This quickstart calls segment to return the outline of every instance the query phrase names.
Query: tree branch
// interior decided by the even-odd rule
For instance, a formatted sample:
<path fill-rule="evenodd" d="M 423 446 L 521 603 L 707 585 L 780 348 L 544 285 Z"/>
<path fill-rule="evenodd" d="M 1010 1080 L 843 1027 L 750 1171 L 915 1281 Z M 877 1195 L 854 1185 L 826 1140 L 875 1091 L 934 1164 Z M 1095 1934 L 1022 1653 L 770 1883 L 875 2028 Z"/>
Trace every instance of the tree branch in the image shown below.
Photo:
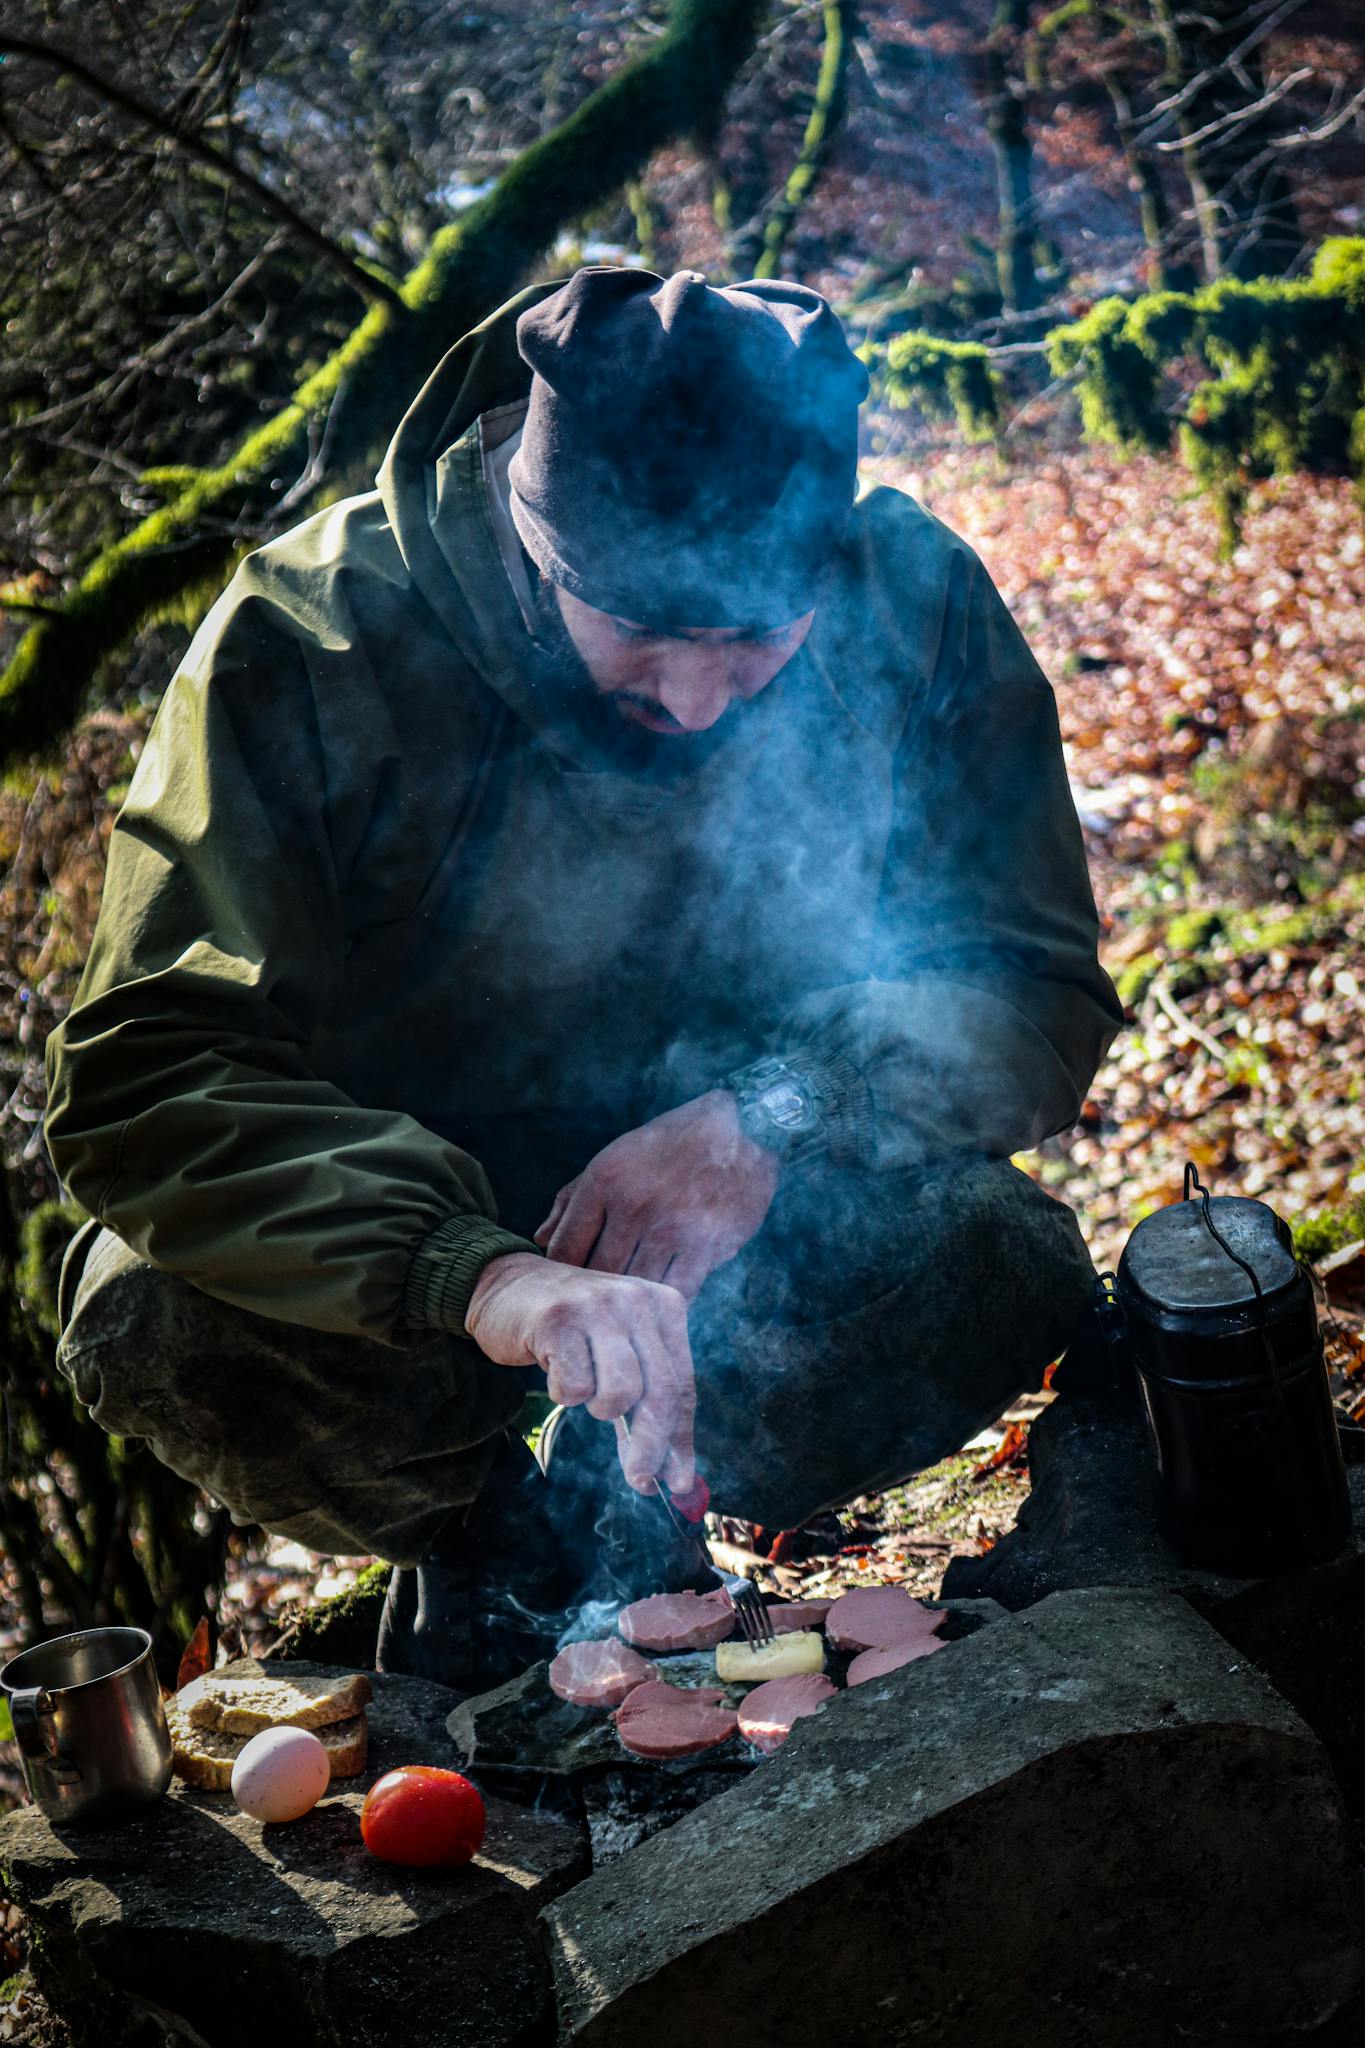
<path fill-rule="evenodd" d="M 370 303 L 398 303 L 398 285 L 379 268 L 350 255 L 295 211 L 291 205 L 247 170 L 213 148 L 194 133 L 182 133 L 178 121 L 86 66 L 81 60 L 59 49 L 24 38 L 0 33 L 0 54 L 25 57 L 51 66 L 83 83 L 91 92 L 163 136 L 179 152 L 201 165 L 216 177 L 236 187 L 308 245 Z"/>
<path fill-rule="evenodd" d="M 327 412 L 344 377 L 348 418 L 328 474 L 344 477 L 373 463 L 414 394 L 452 343 L 513 292 L 562 227 L 614 195 L 668 143 L 714 124 L 730 82 L 754 46 L 767 0 L 673 0 L 668 27 L 586 99 L 576 112 L 514 159 L 490 193 L 438 232 L 426 256 L 402 282 L 399 306 L 374 303 L 348 337 L 270 420 L 227 453 L 219 467 L 192 472 L 164 506 L 94 558 L 67 598 L 60 618 L 42 620 L 27 632 L 0 679 L 0 761 L 45 748 L 71 723 L 97 664 L 123 646 L 142 624 L 174 605 L 179 612 L 214 601 L 236 558 L 236 540 L 260 538 L 271 512 L 242 523 L 243 511 L 271 479 L 304 468 L 311 425 Z"/>
<path fill-rule="evenodd" d="M 848 62 L 857 27 L 855 0 L 827 0 L 823 7 L 824 43 L 814 102 L 803 136 L 798 156 L 763 232 L 762 249 L 753 274 L 759 278 L 776 278 L 780 273 L 783 252 L 795 220 L 817 185 L 846 112 Z"/>
<path fill-rule="evenodd" d="M 1361 87 L 1336 114 L 1326 120 L 1317 129 L 1269 139 L 1268 147 L 1278 150 L 1298 149 L 1329 139 L 1343 127 L 1365 103 L 1365 87 Z"/>
<path fill-rule="evenodd" d="M 213 304 L 180 322 L 130 362 L 120 365 L 91 388 L 0 429 L 0 446 L 6 441 L 25 438 L 37 427 L 50 425 L 106 396 L 116 400 L 134 377 L 174 353 L 190 333 L 214 322 L 235 296 L 261 270 L 279 244 L 279 236 L 272 236 L 266 246 L 256 254 Z"/>
<path fill-rule="evenodd" d="M 1307 65 L 1293 72 L 1255 101 L 1218 117 L 1192 133 L 1178 139 L 1155 143 L 1154 148 L 1160 153 L 1172 153 L 1203 142 L 1217 135 L 1226 135 L 1245 125 L 1269 109 L 1297 85 L 1315 75 L 1315 66 Z"/>
<path fill-rule="evenodd" d="M 1212 82 L 1217 70 L 1234 68 L 1277 28 L 1282 21 L 1301 8 L 1306 0 L 1280 0 L 1280 4 L 1272 9 L 1227 56 L 1219 66 L 1202 70 L 1182 85 L 1178 91 L 1151 109 L 1144 119 L 1144 125 L 1134 138 L 1134 147 L 1148 147 L 1182 109 Z"/>

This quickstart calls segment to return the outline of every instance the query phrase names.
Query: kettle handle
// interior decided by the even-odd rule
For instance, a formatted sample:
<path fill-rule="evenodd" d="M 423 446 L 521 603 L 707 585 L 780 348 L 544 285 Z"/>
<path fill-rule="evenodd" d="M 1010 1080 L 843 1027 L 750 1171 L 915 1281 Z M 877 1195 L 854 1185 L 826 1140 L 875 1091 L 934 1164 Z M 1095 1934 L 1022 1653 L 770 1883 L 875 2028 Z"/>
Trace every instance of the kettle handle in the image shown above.
<path fill-rule="evenodd" d="M 1127 1315 L 1117 1287 L 1117 1276 L 1113 1270 L 1106 1270 L 1097 1276 L 1094 1295 L 1094 1307 L 1111 1374 L 1111 1385 L 1114 1390 L 1132 1389 L 1135 1381 L 1135 1371 L 1130 1348 L 1130 1328 Z"/>

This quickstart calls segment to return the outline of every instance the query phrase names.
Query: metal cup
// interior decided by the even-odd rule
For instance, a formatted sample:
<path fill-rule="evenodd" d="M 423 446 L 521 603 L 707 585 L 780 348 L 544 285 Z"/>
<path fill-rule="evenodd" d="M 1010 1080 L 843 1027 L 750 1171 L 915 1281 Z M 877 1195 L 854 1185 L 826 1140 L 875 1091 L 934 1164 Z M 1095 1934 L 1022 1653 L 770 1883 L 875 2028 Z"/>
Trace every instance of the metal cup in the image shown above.
<path fill-rule="evenodd" d="M 172 1776 L 171 1742 L 148 1633 L 134 1627 L 103 1627 L 68 1634 L 30 1648 L 9 1661 L 0 1672 L 0 1686 L 7 1696 L 26 1783 L 33 1802 L 57 1824 L 97 1824 L 131 1817 L 163 1796 Z"/>

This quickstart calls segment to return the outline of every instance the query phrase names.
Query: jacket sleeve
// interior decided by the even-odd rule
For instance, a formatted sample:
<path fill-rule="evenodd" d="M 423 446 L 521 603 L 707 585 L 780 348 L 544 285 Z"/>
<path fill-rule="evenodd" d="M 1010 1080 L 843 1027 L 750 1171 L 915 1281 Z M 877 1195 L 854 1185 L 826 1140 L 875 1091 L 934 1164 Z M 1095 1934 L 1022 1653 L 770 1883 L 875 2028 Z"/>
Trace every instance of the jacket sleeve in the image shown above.
<path fill-rule="evenodd" d="M 1122 1022 L 1122 1007 L 1097 958 L 1098 920 L 1065 767 L 1053 692 L 981 562 L 960 542 L 951 556 L 937 656 L 920 704 L 898 741 L 894 762 L 894 814 L 881 892 L 873 976 L 865 982 L 813 992 L 792 1008 L 778 1036 L 827 1096 L 838 1150 L 888 1166 L 913 1166 L 962 1149 L 1006 1157 L 1073 1123 L 1094 1073 Z"/>
<path fill-rule="evenodd" d="M 473 1281 L 492 1255 L 538 1248 L 497 1227 L 489 1182 L 474 1159 L 403 1114 L 361 1105 L 309 1068 L 309 1037 L 335 997 L 346 950 L 346 835 L 336 832 L 313 695 L 316 664 L 326 657 L 327 621 L 286 600 L 259 553 L 246 559 L 201 625 L 165 695 L 112 835 L 103 904 L 74 1007 L 49 1040 L 47 1142 L 57 1174 L 80 1203 L 150 1262 L 233 1304 L 274 1318 L 402 1345 L 427 1328 L 461 1331 Z M 359 732 L 360 758 L 373 734 Z"/>

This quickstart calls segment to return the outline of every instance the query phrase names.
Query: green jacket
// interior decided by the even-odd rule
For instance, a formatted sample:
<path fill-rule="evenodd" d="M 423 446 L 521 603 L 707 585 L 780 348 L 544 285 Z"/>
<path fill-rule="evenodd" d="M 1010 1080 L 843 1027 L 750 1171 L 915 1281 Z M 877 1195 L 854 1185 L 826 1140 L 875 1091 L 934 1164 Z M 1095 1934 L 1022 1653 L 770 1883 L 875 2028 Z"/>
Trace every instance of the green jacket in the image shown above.
<path fill-rule="evenodd" d="M 766 1052 L 800 1052 L 867 1080 L 877 1166 L 913 1164 L 962 1149 L 1008 1155 L 1071 1123 L 1122 1014 L 1096 956 L 1097 922 L 1050 689 L 974 552 L 903 493 L 879 487 L 861 497 L 808 641 L 695 771 L 661 779 L 622 772 L 547 688 L 493 532 L 481 458 L 480 415 L 525 398 L 530 378 L 515 349 L 515 317 L 548 283 L 512 301 L 448 351 L 399 424 L 372 491 L 335 503 L 246 557 L 201 624 L 164 698 L 113 833 L 103 907 L 73 1010 L 49 1040 L 47 1140 L 58 1175 L 77 1199 L 147 1259 L 221 1298 L 281 1319 L 402 1344 L 424 1328 L 462 1329 L 470 1288 L 487 1258 L 527 1243 L 497 1223 L 495 1161 L 543 1131 L 580 1130 L 579 1166 L 601 1142 Z"/>

